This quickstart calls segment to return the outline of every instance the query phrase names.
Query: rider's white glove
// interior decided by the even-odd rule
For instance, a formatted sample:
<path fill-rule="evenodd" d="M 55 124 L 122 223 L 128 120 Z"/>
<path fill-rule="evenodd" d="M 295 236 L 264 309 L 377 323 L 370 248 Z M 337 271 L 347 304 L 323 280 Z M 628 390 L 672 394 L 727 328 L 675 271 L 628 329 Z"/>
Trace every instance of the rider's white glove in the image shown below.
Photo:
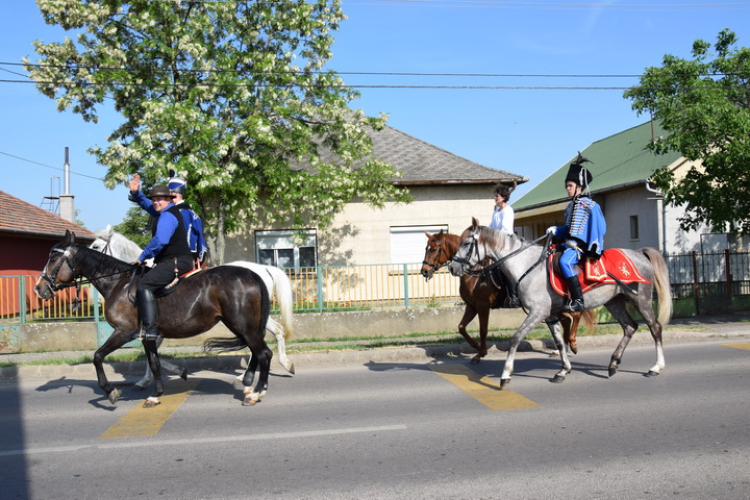
<path fill-rule="evenodd" d="M 556 233 L 557 229 L 557 227 L 555 226 L 550 226 L 546 231 L 547 234 L 551 234 L 553 235 Z"/>

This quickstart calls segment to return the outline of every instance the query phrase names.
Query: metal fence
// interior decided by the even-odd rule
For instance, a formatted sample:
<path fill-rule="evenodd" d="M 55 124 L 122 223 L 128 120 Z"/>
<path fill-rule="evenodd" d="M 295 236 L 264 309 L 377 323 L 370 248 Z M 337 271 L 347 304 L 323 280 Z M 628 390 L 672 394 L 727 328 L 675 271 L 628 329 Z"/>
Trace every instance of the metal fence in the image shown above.
<path fill-rule="evenodd" d="M 293 286 L 295 312 L 316 312 L 440 306 L 460 302 L 459 281 L 443 269 L 427 283 L 419 272 L 421 264 L 331 266 L 296 269 L 285 269 Z M 750 252 L 735 252 L 725 251 L 717 253 L 694 253 L 669 255 L 667 260 L 674 299 L 750 295 Z M 0 321 L 11 322 L 47 321 L 64 319 L 83 320 L 103 318 L 104 303 L 94 288 L 85 284 L 80 291 L 80 307 L 74 311 L 73 300 L 76 295 L 75 289 L 64 290 L 51 300 L 43 303 L 32 291 L 39 276 L 2 276 L 0 280 Z"/>
<path fill-rule="evenodd" d="M 426 282 L 419 272 L 421 263 L 392 265 L 333 266 L 296 269 L 285 269 L 293 288 L 294 312 L 314 312 L 395 308 L 426 307 L 453 304 L 460 300 L 458 289 L 460 282 L 445 270 L 435 273 L 430 281 Z M 102 318 L 105 305 L 97 292 L 90 284 L 84 284 L 81 288 L 79 309 L 74 309 L 73 304 L 76 293 L 74 289 L 66 289 L 50 300 L 42 301 L 32 290 L 39 276 L 2 276 L 0 280 L 0 321 L 26 322 L 35 321 L 40 322 L 63 319 L 85 320 Z"/>

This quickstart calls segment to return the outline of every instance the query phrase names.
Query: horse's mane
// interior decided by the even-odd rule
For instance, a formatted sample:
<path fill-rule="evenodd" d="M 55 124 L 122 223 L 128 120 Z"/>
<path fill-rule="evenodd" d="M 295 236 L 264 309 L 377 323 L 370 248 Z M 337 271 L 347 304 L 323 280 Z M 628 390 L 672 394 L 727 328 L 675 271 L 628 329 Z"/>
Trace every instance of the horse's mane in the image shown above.
<path fill-rule="evenodd" d="M 76 243 L 74 246 L 77 253 L 82 253 L 87 260 L 87 262 L 98 268 L 105 268 L 114 273 L 124 272 L 133 269 L 134 265 L 114 257 L 92 249 L 80 243 Z"/>
<path fill-rule="evenodd" d="M 518 236 L 514 233 L 510 233 L 492 228 L 481 226 L 480 229 L 480 238 L 488 245 L 500 249 L 505 248 L 505 246 L 515 243 L 525 244 L 526 242 L 525 238 Z"/>

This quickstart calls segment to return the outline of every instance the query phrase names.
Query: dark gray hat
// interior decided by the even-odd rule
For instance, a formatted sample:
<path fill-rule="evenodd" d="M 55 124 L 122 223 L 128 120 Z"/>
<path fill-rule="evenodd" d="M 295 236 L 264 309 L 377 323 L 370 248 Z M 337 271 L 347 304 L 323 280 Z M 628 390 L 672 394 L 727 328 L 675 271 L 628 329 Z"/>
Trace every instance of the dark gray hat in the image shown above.
<path fill-rule="evenodd" d="M 172 193 L 167 185 L 157 185 L 153 187 L 153 188 L 149 197 L 152 199 L 157 196 L 161 197 L 165 197 L 174 198 L 174 194 Z"/>

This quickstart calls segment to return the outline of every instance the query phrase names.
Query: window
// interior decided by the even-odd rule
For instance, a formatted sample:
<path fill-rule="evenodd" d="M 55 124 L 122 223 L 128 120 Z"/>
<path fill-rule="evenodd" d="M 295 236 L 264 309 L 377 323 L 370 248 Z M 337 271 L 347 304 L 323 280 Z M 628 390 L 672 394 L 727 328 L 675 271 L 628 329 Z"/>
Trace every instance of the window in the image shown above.
<path fill-rule="evenodd" d="M 630 216 L 630 239 L 633 240 L 638 240 L 639 238 L 638 216 Z"/>
<path fill-rule="evenodd" d="M 411 263 L 417 263 L 423 261 L 427 240 L 424 232 L 437 233 L 442 229 L 445 233 L 449 230 L 447 225 L 434 225 L 430 226 L 395 226 L 390 228 L 391 258 L 390 263 L 394 264 Z"/>
<path fill-rule="evenodd" d="M 264 265 L 269 265 L 284 268 L 300 268 L 313 267 L 317 266 L 317 242 L 315 230 L 308 230 L 301 242 L 293 237 L 294 231 L 255 231 L 257 262 Z"/>

